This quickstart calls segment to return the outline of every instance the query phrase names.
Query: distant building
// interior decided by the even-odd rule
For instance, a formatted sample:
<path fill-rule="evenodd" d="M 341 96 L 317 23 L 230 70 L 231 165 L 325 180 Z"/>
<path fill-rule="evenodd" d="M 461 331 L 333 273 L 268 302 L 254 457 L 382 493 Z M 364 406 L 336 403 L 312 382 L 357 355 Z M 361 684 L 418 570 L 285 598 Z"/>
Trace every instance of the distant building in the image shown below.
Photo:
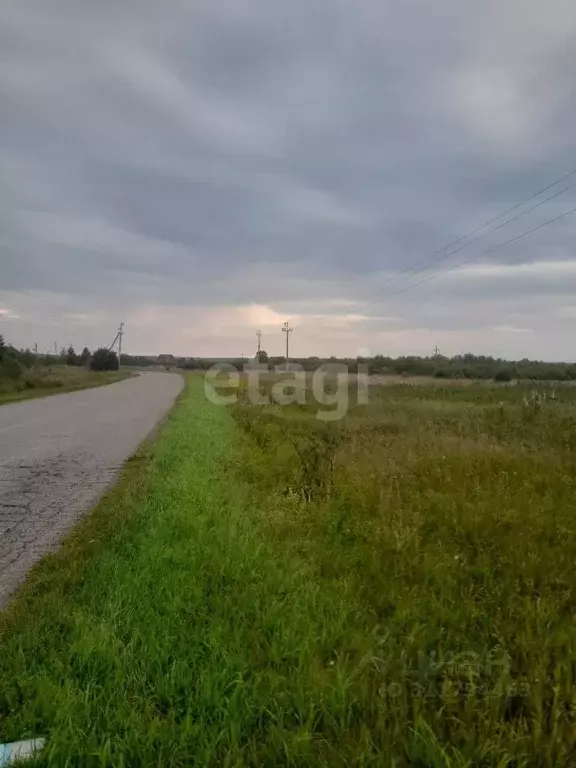
<path fill-rule="evenodd" d="M 176 359 L 174 355 L 170 354 L 160 354 L 157 359 L 157 365 L 159 366 L 170 367 L 176 365 Z"/>

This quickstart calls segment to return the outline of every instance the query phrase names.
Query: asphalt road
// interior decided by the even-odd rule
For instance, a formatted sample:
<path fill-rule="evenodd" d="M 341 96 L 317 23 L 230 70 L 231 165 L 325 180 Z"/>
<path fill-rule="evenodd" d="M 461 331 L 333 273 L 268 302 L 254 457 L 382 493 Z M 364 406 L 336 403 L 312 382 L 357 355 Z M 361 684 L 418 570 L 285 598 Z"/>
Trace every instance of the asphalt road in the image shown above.
<path fill-rule="evenodd" d="M 35 562 L 58 546 L 63 537 L 82 513 L 90 509 L 115 478 L 122 465 L 170 408 L 183 385 L 182 377 L 175 373 L 149 373 L 99 388 L 0 406 L 0 605 L 5 602 Z"/>

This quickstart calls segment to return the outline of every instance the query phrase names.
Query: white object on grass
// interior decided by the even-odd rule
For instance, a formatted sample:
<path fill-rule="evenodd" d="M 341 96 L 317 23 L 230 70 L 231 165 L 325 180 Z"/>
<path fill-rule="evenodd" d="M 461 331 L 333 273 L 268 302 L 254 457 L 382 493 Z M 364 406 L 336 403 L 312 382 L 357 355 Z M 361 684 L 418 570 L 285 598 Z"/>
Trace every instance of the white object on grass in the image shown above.
<path fill-rule="evenodd" d="M 21 741 L 5 744 L 0 744 L 0 768 L 13 765 L 16 760 L 24 760 L 33 757 L 36 752 L 43 748 L 46 739 L 36 739 Z"/>

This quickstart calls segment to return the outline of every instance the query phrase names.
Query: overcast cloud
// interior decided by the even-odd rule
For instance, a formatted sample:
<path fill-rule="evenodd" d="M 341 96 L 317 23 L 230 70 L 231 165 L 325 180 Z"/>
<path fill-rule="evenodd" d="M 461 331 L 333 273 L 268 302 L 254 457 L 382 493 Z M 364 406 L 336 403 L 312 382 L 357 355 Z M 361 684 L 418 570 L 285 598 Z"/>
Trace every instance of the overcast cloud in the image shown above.
<path fill-rule="evenodd" d="M 407 0 L 389 4 L 376 0 L 99 0 L 4 0 L 0 15 L 0 333 L 18 346 L 98 345 L 112 342 L 118 322 L 125 321 L 128 352 L 194 355 L 252 354 L 257 327 L 270 354 L 282 353 L 281 322 L 291 320 L 295 355 L 430 354 L 436 343 L 446 355 L 468 351 L 513 357 L 576 360 L 576 214 L 509 245 L 484 254 L 494 246 L 576 206 L 576 187 L 441 263 L 432 273 L 470 259 L 469 264 L 401 293 L 404 288 L 431 276 L 425 271 L 408 280 L 404 270 L 576 167 L 576 6 L 572 0 L 473 0 Z M 548 194 L 576 182 L 576 174 Z"/>

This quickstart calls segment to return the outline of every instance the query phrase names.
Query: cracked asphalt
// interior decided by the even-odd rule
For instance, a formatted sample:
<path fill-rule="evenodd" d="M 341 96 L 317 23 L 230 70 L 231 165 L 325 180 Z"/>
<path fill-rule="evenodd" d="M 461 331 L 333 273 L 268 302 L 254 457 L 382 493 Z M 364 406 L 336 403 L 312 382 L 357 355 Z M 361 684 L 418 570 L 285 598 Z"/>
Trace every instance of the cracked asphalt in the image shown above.
<path fill-rule="evenodd" d="M 0 406 L 0 605 L 6 602 L 33 564 L 46 554 L 54 550 L 82 513 L 89 510 L 114 480 L 124 463 L 169 410 L 183 386 L 183 378 L 178 374 L 153 372 L 103 387 Z"/>

